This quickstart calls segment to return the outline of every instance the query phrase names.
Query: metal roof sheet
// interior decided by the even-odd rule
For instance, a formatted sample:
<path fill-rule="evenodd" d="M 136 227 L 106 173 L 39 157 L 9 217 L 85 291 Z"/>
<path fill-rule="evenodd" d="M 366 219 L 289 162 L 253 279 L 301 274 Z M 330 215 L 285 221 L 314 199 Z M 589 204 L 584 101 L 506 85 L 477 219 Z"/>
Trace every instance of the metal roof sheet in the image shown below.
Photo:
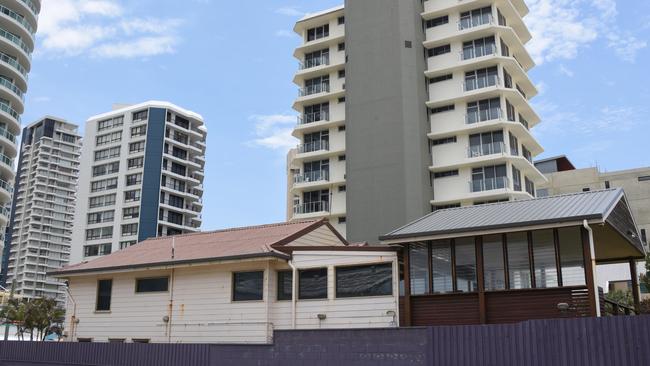
<path fill-rule="evenodd" d="M 538 225 L 588 219 L 599 219 L 604 221 L 615 206 L 624 196 L 623 190 L 619 188 L 607 190 L 584 192 L 540 198 L 533 199 L 447 209 L 435 211 L 390 233 L 380 237 L 382 241 L 403 238 L 454 233 L 469 232 L 511 227 Z"/>

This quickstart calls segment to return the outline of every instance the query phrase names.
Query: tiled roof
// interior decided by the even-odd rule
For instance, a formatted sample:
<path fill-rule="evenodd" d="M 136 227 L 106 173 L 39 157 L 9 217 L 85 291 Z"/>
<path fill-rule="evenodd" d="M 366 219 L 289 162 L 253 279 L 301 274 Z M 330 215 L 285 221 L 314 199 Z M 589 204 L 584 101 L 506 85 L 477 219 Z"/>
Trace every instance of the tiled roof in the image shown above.
<path fill-rule="evenodd" d="M 53 275 L 62 275 L 83 272 L 90 272 L 113 269 L 126 269 L 146 266 L 182 264 L 187 263 L 271 256 L 287 258 L 286 254 L 279 252 L 275 248 L 328 223 L 322 220 L 316 220 L 245 227 L 148 239 L 140 243 L 97 259 L 67 266 L 59 270 L 49 273 Z"/>
<path fill-rule="evenodd" d="M 380 238 L 382 240 L 389 240 L 412 237 L 440 235 L 454 233 L 462 233 L 503 228 L 538 225 L 542 224 L 592 219 L 606 220 L 607 216 L 620 200 L 625 197 L 622 188 L 612 189 L 553 196 L 533 199 L 447 209 L 435 211 Z"/>

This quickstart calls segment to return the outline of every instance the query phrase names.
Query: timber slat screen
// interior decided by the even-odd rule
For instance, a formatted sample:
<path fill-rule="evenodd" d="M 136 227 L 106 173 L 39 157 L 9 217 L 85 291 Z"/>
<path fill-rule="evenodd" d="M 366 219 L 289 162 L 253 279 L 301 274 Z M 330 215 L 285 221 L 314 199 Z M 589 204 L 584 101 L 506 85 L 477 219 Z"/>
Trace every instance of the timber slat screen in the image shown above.
<path fill-rule="evenodd" d="M 563 227 L 549 229 L 406 243 L 403 252 L 403 295 L 400 314 L 402 319 L 401 326 L 466 325 L 520 322 L 524 320 L 595 316 L 595 299 L 591 295 L 591 262 L 586 246 L 584 229 L 580 227 Z"/>

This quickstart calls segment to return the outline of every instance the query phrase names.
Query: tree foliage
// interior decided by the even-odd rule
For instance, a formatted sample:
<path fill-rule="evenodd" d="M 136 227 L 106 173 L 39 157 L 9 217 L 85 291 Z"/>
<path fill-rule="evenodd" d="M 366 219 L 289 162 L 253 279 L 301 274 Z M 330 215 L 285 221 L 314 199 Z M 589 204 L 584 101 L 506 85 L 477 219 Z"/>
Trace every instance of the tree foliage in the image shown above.
<path fill-rule="evenodd" d="M 17 329 L 17 336 L 23 340 L 27 332 L 30 336 L 30 340 L 34 340 L 35 335 L 38 340 L 44 340 L 46 336 L 52 333 L 61 334 L 62 325 L 64 321 L 65 312 L 63 308 L 59 307 L 54 299 L 46 298 L 40 298 L 29 301 L 14 299 L 10 300 L 6 306 L 0 312 L 0 317 L 8 323 L 15 325 Z"/>
<path fill-rule="evenodd" d="M 645 286 L 649 291 L 650 289 L 650 251 L 646 256 L 645 267 L 646 271 L 645 274 L 641 274 L 639 279 L 641 284 L 645 285 Z"/>

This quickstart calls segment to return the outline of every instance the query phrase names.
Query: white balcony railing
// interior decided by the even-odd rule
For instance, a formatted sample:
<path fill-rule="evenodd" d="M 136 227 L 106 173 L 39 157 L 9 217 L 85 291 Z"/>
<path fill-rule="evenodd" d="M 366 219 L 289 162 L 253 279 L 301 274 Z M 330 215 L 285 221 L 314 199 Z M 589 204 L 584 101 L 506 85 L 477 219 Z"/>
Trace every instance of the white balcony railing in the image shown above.
<path fill-rule="evenodd" d="M 504 142 L 495 142 L 493 143 L 489 143 L 480 145 L 470 146 L 468 149 L 468 158 L 472 158 L 491 155 L 496 154 L 503 154 L 507 153 L 506 147 Z"/>
<path fill-rule="evenodd" d="M 500 108 L 493 108 L 489 109 L 476 111 L 468 111 L 465 117 L 466 124 L 471 124 L 488 121 L 494 120 L 498 120 L 502 118 L 502 112 Z"/>
<path fill-rule="evenodd" d="M 318 171 L 313 171 L 296 174 L 294 176 L 294 183 L 303 183 L 323 181 L 329 181 L 329 170 L 316 170 Z"/>
<path fill-rule="evenodd" d="M 320 83 L 322 84 L 318 84 L 306 87 L 299 89 L 299 96 L 302 97 L 315 94 L 322 93 L 326 93 L 330 91 L 330 87 L 329 83 Z"/>
<path fill-rule="evenodd" d="M 298 116 L 298 125 L 301 125 L 316 122 L 325 121 L 329 121 L 329 112 L 327 111 L 320 111 L 318 112 L 305 113 L 301 116 Z"/>
<path fill-rule="evenodd" d="M 470 191 L 471 193 L 480 192 L 501 189 L 505 189 L 510 187 L 509 179 L 506 177 L 495 177 L 493 178 L 477 179 L 469 182 Z"/>
<path fill-rule="evenodd" d="M 484 14 L 480 16 L 472 16 L 461 18 L 458 22 L 458 30 L 460 31 L 488 24 L 494 24 L 494 17 L 490 14 Z"/>
<path fill-rule="evenodd" d="M 328 151 L 329 149 L 329 141 L 327 140 L 316 140 L 318 141 L 314 141 L 299 145 L 298 146 L 298 153 L 306 153 L 320 151 Z"/>
<path fill-rule="evenodd" d="M 314 202 L 310 202 L 294 205 L 293 210 L 295 214 L 304 214 L 324 212 L 329 212 L 329 201 L 316 201 Z"/>
<path fill-rule="evenodd" d="M 463 91 L 466 92 L 475 90 L 494 86 L 501 85 L 501 82 L 499 77 L 495 75 L 489 75 L 491 76 L 482 77 L 471 79 L 467 79 L 462 83 Z"/>
<path fill-rule="evenodd" d="M 300 64 L 300 70 L 303 70 L 311 68 L 320 66 L 329 65 L 330 63 L 330 59 L 329 55 L 323 55 L 319 57 L 309 58 L 304 59 Z"/>
<path fill-rule="evenodd" d="M 495 44 L 489 44 L 483 47 L 474 47 L 465 49 L 459 52 L 460 58 L 461 61 L 486 56 L 495 56 L 498 54 L 498 50 Z"/>

